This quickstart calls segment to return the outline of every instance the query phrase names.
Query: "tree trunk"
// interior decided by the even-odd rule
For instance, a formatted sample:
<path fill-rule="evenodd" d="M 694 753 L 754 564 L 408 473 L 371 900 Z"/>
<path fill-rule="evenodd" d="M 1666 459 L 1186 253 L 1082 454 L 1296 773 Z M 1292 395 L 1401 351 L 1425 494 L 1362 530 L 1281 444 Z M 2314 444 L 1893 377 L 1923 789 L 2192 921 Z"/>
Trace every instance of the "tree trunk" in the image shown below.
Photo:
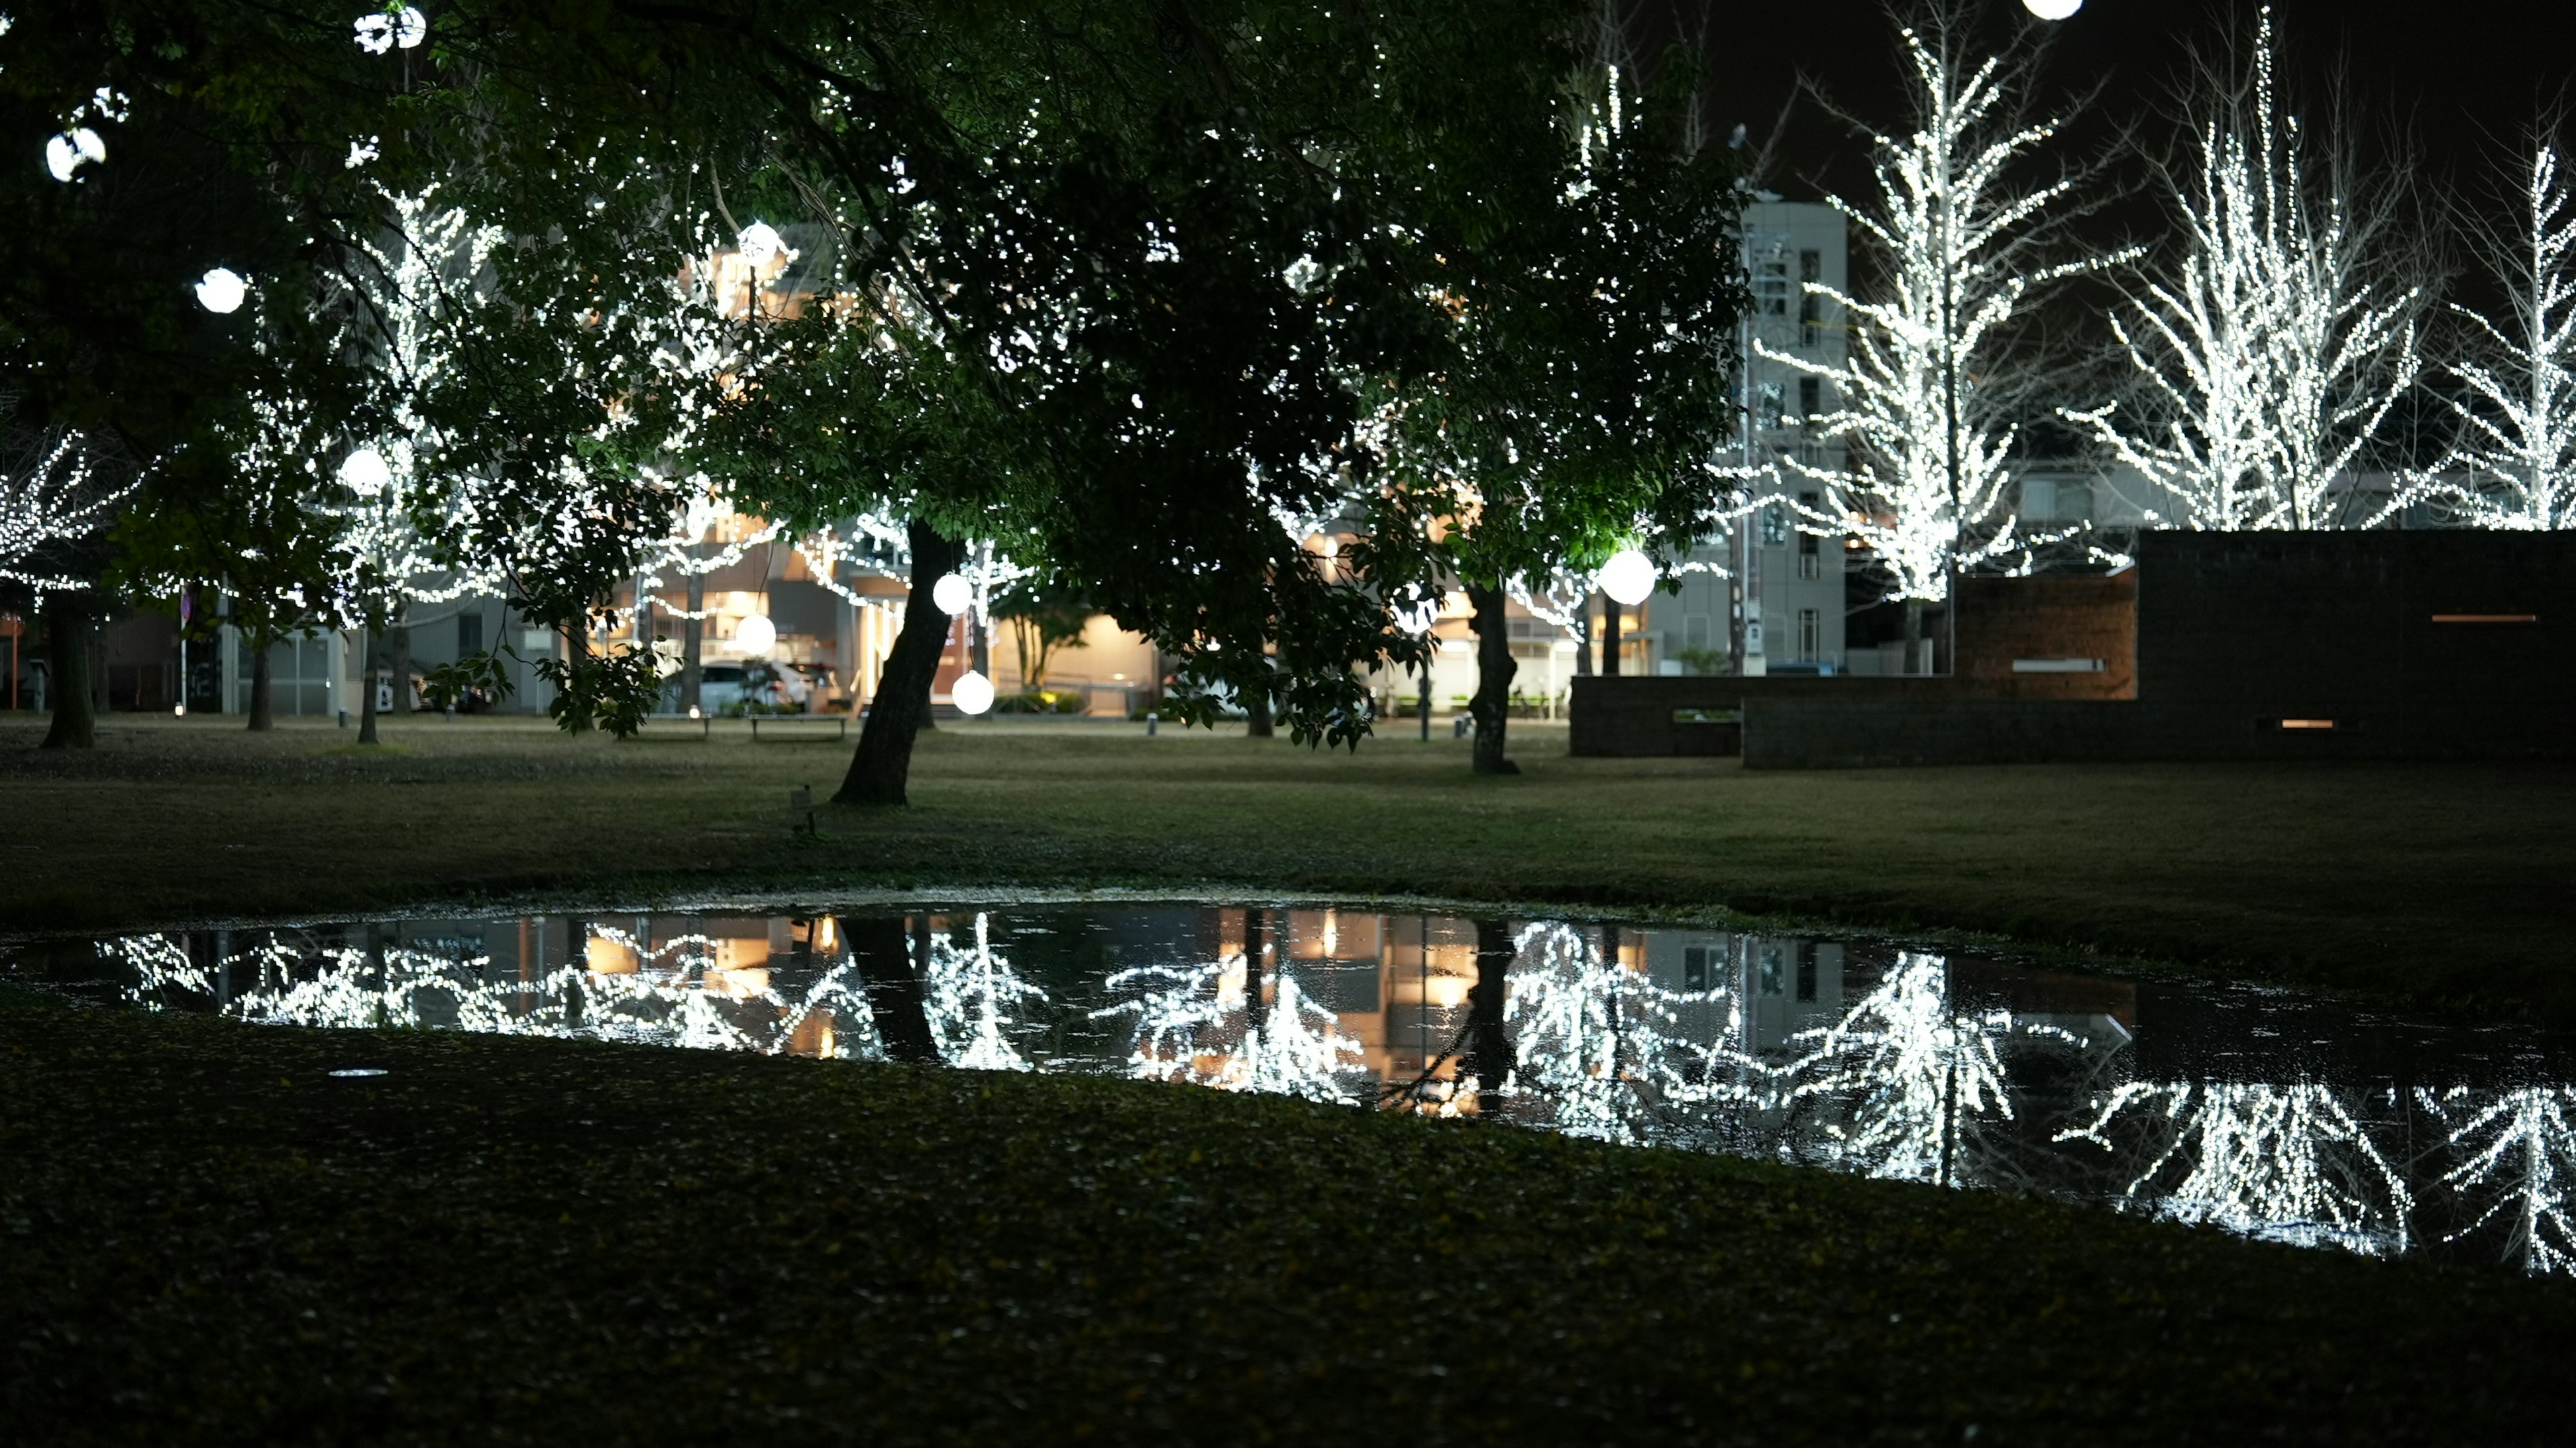
<path fill-rule="evenodd" d="M 406 624 L 388 631 L 387 641 L 392 679 L 394 712 L 407 715 L 415 711 L 418 702 L 412 691 L 411 674 L 410 629 Z"/>
<path fill-rule="evenodd" d="M 1508 969 L 1515 955 L 1513 935 L 1506 920 L 1477 920 L 1477 980 L 1469 995 L 1468 1050 L 1461 1064 L 1462 1073 L 1474 1076 L 1478 1084 L 1480 1113 L 1498 1108 L 1501 1091 L 1516 1068 L 1516 1055 L 1504 1024 Z"/>
<path fill-rule="evenodd" d="M 1579 612 L 1576 621 L 1577 642 L 1576 671 L 1578 676 L 1590 676 L 1594 673 L 1593 652 L 1592 646 L 1594 633 L 1590 609 L 1587 605 Z"/>
<path fill-rule="evenodd" d="M 1472 772 L 1482 775 L 1519 774 L 1518 766 L 1505 757 L 1510 688 L 1518 667 L 1511 653 L 1505 595 L 1499 586 L 1479 587 L 1471 584 L 1466 590 L 1473 610 L 1471 625 L 1478 638 L 1478 687 L 1469 707 L 1474 726 Z"/>
<path fill-rule="evenodd" d="M 844 920 L 844 937 L 861 977 L 879 1040 L 891 1060 L 920 1064 L 939 1064 L 939 1056 L 926 1013 L 926 939 L 921 963 L 908 959 L 905 921 L 897 916 Z"/>
<path fill-rule="evenodd" d="M 1274 738 L 1274 727 L 1269 689 L 1265 686 L 1251 692 L 1244 700 L 1247 726 L 1247 736 L 1254 738 Z"/>
<path fill-rule="evenodd" d="M 247 724 L 248 731 L 265 732 L 273 730 L 272 681 L 273 640 L 252 636 L 254 640 L 250 706 Z"/>
<path fill-rule="evenodd" d="M 49 667 L 47 690 L 52 720 L 41 747 L 83 749 L 94 747 L 96 714 L 91 685 L 92 645 L 96 632 L 94 601 L 86 592 L 54 592 L 46 595 L 43 604 Z"/>
<path fill-rule="evenodd" d="M 1908 597 L 1903 602 L 1903 625 L 1904 657 L 1901 673 L 1913 674 L 1918 672 L 1918 646 L 1924 635 L 1923 628 L 1924 602 L 1918 598 Z"/>
<path fill-rule="evenodd" d="M 885 663 L 851 765 L 835 800 L 844 804 L 907 805 L 908 770 L 917 731 L 929 720 L 931 691 L 951 621 L 931 599 L 936 582 L 963 562 L 963 545 L 940 535 L 918 518 L 909 524 L 913 574 L 903 625 Z"/>
<path fill-rule="evenodd" d="M 1621 671 L 1621 605 L 1605 595 L 1603 599 L 1603 625 L 1601 638 L 1600 673 L 1606 676 L 1618 676 Z"/>
<path fill-rule="evenodd" d="M 360 632 L 361 646 L 361 664 L 360 689 L 361 699 L 359 744 L 374 745 L 380 742 L 378 734 L 377 672 L 374 665 L 377 646 L 381 644 L 381 636 L 363 628 Z"/>
<path fill-rule="evenodd" d="M 692 572 L 687 577 L 686 605 L 689 616 L 684 622 L 679 707 L 684 714 L 697 715 L 701 708 L 703 618 L 699 617 L 704 608 L 704 575 Z"/>

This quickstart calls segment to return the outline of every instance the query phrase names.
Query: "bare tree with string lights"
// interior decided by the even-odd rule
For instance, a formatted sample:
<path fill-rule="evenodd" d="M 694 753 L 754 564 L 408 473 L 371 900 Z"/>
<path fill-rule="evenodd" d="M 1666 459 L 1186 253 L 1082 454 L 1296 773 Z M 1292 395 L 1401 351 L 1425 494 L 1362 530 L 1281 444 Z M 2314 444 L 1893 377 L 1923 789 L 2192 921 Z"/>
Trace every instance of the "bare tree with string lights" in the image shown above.
<path fill-rule="evenodd" d="M 1841 306 L 1852 320 L 1848 360 L 1836 367 L 1756 344 L 1760 357 L 1822 379 L 1835 393 L 1835 408 L 1808 421 L 1819 437 L 1846 445 L 1840 467 L 1786 458 L 1788 469 L 1823 487 L 1817 504 L 1789 503 L 1807 531 L 1858 537 L 1889 573 L 1888 594 L 1903 602 L 1907 642 L 1921 639 L 1924 606 L 1949 599 L 1956 575 L 2023 549 L 2008 502 L 2017 415 L 2043 381 L 2036 354 L 2017 346 L 2016 330 L 2048 283 L 2123 260 L 2123 254 L 2058 261 L 2061 223 L 2073 216 L 2084 169 L 2062 163 L 2047 180 L 2023 180 L 2058 133 L 2059 121 L 2024 121 L 2017 94 L 2027 81 L 2026 52 L 1971 63 L 1962 52 L 1965 27 L 1943 15 L 1927 29 L 1905 28 L 1900 39 L 1914 78 L 1912 131 L 1872 136 L 1878 195 L 1866 205 L 1828 196 L 1876 254 L 1882 278 L 1874 290 L 1850 296 L 1817 281 L 1804 286 Z"/>

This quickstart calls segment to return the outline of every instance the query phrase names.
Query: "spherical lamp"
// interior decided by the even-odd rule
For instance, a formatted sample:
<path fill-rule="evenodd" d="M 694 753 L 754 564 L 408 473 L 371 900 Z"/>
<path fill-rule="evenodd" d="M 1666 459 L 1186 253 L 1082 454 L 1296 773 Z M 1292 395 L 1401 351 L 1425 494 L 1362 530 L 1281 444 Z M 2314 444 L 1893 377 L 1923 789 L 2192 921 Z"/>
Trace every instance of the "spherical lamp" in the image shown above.
<path fill-rule="evenodd" d="M 196 298 L 208 311 L 221 315 L 236 312 L 247 297 L 247 284 L 241 276 L 227 268 L 218 267 L 207 272 L 195 286 Z"/>
<path fill-rule="evenodd" d="M 932 602 L 944 613 L 953 617 L 966 611 L 972 603 L 972 588 L 960 574 L 950 573 L 937 580 L 932 589 Z"/>
<path fill-rule="evenodd" d="M 1613 555 L 1603 566 L 1598 575 L 1599 587 L 1608 597 L 1621 606 L 1634 606 L 1643 602 L 1653 591 L 1658 580 L 1653 561 L 1640 550 L 1630 548 Z"/>
<path fill-rule="evenodd" d="M 765 267 L 785 250 L 784 239 L 777 230 L 766 222 L 756 221 L 741 232 L 738 241 L 739 251 L 745 263 L 754 268 Z"/>
<path fill-rule="evenodd" d="M 1440 604 L 1436 598 L 1395 605 L 1392 611 L 1393 620 L 1402 631 L 1415 635 L 1425 635 L 1431 631 L 1438 618 Z"/>
<path fill-rule="evenodd" d="M 992 682 L 978 671 L 969 670 L 957 678 L 951 686 L 951 700 L 962 713 L 971 716 L 978 716 L 987 712 L 994 702 L 995 692 Z"/>
<path fill-rule="evenodd" d="M 81 165 L 103 163 L 106 153 L 103 141 L 93 129 L 86 127 L 75 127 L 48 140 L 45 152 L 48 172 L 58 181 L 66 182 L 73 181 Z"/>
<path fill-rule="evenodd" d="M 778 635 L 773 621 L 765 615 L 756 613 L 746 616 L 736 627 L 733 637 L 735 644 L 749 657 L 766 656 L 775 645 Z"/>
<path fill-rule="evenodd" d="M 2057 21 L 2069 18 L 2081 9 L 2083 0 L 2023 0 L 2025 8 L 2033 15 L 2043 20 Z"/>
<path fill-rule="evenodd" d="M 372 498 L 381 495 L 390 485 L 392 480 L 390 468 L 378 451 L 371 447 L 360 449 L 350 454 L 340 467 L 341 480 L 360 496 Z"/>

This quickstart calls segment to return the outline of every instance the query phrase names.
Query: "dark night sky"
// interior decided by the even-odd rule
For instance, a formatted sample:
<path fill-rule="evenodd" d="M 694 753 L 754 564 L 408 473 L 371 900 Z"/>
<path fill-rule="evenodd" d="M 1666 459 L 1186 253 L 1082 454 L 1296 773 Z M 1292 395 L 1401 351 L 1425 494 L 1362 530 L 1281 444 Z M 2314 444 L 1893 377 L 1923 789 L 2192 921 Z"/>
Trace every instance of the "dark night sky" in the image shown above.
<path fill-rule="evenodd" d="M 2562 0 L 2453 0 L 2446 4 L 2398 4 L 2380 0 L 2278 0 L 2273 9 L 2290 93 L 2304 117 L 2321 118 L 2329 80 L 2339 71 L 2347 78 L 2356 137 L 2374 165 L 2411 152 L 2421 176 L 2481 192 L 2494 188 L 2506 155 L 2520 150 L 2538 105 L 2576 78 L 2576 16 Z M 1769 129 L 1801 72 L 1818 83 L 1844 108 L 1886 127 L 1902 121 L 1904 96 L 1889 7 L 1878 0 L 1824 0 L 1755 4 L 1737 0 L 1643 0 L 1639 21 L 1671 30 L 1679 15 L 1705 20 L 1709 36 L 1711 118 L 1717 134 L 1743 120 L 1758 139 Z M 2099 97 L 2068 138 L 2075 149 L 2104 146 L 2120 123 L 2160 142 L 2175 133 L 2167 116 L 2175 84 L 2189 73 L 2192 48 L 2223 49 L 2231 33 L 2250 38 L 2256 8 L 2229 0 L 2089 0 L 2074 18 L 2053 25 L 2030 18 L 2016 0 L 2000 0 L 1983 11 L 1982 31 L 2000 41 L 2024 29 L 2048 32 L 2040 83 L 2058 97 L 2098 84 Z M 1868 184 L 1865 147 L 1834 118 L 1804 103 L 1793 113 L 1773 187 L 1795 199 L 1815 199 L 1820 181 L 1853 194 Z"/>

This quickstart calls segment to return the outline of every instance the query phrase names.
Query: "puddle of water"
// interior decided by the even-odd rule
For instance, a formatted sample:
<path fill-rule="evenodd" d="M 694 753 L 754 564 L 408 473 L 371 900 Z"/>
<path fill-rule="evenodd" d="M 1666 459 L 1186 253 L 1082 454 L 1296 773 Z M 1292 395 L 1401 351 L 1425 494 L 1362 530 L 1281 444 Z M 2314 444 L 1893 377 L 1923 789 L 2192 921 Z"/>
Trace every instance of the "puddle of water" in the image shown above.
<path fill-rule="evenodd" d="M 319 1027 L 398 1025 L 1015 1070 L 1121 1075 L 1451 1116 L 1477 1115 L 1594 1139 L 1732 1153 L 1875 1176 L 2106 1202 L 2122 1210 L 2306 1245 L 2499 1261 L 2533 1273 L 2576 1273 L 2576 1056 L 2528 1032 L 2410 1025 L 2280 995 L 2035 972 L 1987 959 L 1852 942 L 1681 929 L 1273 908 L 1034 906 L 851 916 L 580 915 L 164 933 L 30 947 L 5 963 L 10 974 L 141 1005 Z"/>

